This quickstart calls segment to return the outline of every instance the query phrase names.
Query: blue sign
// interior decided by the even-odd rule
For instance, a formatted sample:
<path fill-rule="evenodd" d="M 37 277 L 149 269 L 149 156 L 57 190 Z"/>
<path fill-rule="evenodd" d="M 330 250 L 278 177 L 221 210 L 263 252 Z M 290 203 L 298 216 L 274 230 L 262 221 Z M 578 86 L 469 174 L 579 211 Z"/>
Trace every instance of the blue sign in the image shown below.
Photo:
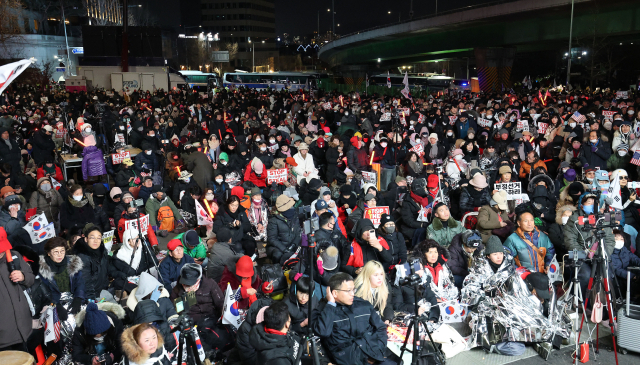
<path fill-rule="evenodd" d="M 84 54 L 84 50 L 83 47 L 75 47 L 77 48 L 72 48 L 72 53 L 75 54 Z"/>
<path fill-rule="evenodd" d="M 65 72 L 65 67 L 56 67 L 55 71 L 58 72 Z"/>

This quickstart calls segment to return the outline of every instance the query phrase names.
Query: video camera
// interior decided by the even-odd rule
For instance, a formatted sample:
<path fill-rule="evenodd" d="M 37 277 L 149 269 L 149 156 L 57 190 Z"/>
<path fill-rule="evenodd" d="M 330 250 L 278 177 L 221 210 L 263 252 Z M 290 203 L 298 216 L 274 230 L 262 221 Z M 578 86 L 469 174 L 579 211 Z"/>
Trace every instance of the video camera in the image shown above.
<path fill-rule="evenodd" d="M 420 263 L 419 259 L 415 259 L 408 263 L 410 274 L 403 277 L 399 278 L 398 283 L 402 286 L 411 286 L 418 285 L 422 283 L 422 278 L 416 273 L 421 270 Z M 407 263 L 404 267 L 406 268 Z"/>

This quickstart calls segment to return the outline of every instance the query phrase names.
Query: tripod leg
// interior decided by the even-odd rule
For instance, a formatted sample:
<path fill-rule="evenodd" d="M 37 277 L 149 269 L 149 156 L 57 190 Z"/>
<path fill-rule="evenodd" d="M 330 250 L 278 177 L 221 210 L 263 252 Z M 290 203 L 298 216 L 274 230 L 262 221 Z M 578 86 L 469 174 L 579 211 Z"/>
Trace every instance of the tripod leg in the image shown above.
<path fill-rule="evenodd" d="M 587 296 L 583 298 L 584 307 L 583 308 L 583 314 L 581 317 L 581 321 L 579 330 L 577 338 L 577 343 L 579 347 L 581 334 L 586 314 L 586 310 L 588 303 L 588 299 L 593 287 L 594 277 L 597 267 L 597 263 L 594 259 L 594 263 L 592 265 L 592 270 L 591 270 L 589 282 L 587 290 Z M 574 360 L 574 364 L 578 357 L 578 353 L 576 353 L 576 357 Z M 576 314 L 578 313 L 576 307 Z M 580 270 L 577 267 L 576 270 Z"/>
<path fill-rule="evenodd" d="M 616 337 L 616 326 L 611 299 L 611 294 L 609 290 L 608 271 L 604 277 L 604 284 L 605 290 L 607 294 L 606 296 L 607 306 L 607 310 L 609 314 L 609 322 L 612 333 L 613 348 L 616 361 L 616 365 L 618 364 L 617 350 Z M 606 269 L 604 264 L 602 270 L 605 271 Z"/>
<path fill-rule="evenodd" d="M 401 352 L 400 352 L 398 365 L 402 364 L 403 360 L 402 360 L 404 352 L 406 351 L 407 347 L 408 340 L 413 329 L 413 323 L 414 319 L 413 318 L 410 322 L 408 328 L 407 326 L 407 331 L 405 339 L 402 346 L 401 347 Z"/>

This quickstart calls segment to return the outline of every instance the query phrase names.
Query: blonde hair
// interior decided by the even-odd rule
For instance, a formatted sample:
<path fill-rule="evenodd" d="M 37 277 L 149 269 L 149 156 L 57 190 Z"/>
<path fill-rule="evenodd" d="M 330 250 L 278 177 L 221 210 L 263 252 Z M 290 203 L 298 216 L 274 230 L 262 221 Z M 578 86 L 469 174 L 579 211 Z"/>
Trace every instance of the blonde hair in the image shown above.
<path fill-rule="evenodd" d="M 386 279 L 384 268 L 380 262 L 376 261 L 368 261 L 365 265 L 360 273 L 355 280 L 354 285 L 356 289 L 355 296 L 359 297 L 369 302 L 382 314 L 386 306 L 389 294 L 389 290 Z M 377 294 L 375 299 L 371 289 L 370 277 L 379 271 L 382 272 L 385 277 L 381 286 L 377 290 Z"/>

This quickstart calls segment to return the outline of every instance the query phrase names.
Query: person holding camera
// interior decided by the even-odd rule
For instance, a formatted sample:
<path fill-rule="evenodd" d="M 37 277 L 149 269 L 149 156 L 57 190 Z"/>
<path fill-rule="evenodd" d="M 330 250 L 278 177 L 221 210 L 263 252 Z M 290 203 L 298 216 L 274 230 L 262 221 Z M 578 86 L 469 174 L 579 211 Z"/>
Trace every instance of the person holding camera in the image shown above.
<path fill-rule="evenodd" d="M 111 365 L 117 363 L 121 360 L 121 354 L 120 337 L 123 331 L 123 325 L 121 319 L 125 317 L 125 312 L 120 305 L 108 302 L 100 303 L 89 302 L 84 310 L 76 315 L 76 327 L 73 334 L 72 345 L 72 352 L 73 360 L 76 364 L 85 365 Z"/>
<path fill-rule="evenodd" d="M 195 292 L 196 303 L 189 306 L 189 310 L 187 314 L 196 322 L 209 318 L 220 318 L 223 309 L 224 301 L 224 293 L 216 282 L 202 275 L 202 267 L 197 264 L 185 264 L 182 268 L 180 274 L 180 278 L 177 285 L 171 290 L 170 298 L 172 301 L 190 292 Z"/>
<path fill-rule="evenodd" d="M 397 312 L 414 313 L 416 300 L 419 304 L 418 315 L 422 315 L 428 311 L 428 317 L 430 322 L 437 323 L 440 318 L 440 309 L 436 295 L 429 285 L 418 285 L 417 297 L 412 285 L 406 285 L 394 285 L 392 288 L 392 300 L 393 310 Z M 405 277 L 410 275 L 411 271 L 411 265 L 413 266 L 413 270 L 420 278 L 425 275 L 424 268 L 420 263 L 419 258 L 411 258 L 408 263 L 404 264 Z M 395 271 L 394 274 L 399 276 L 398 270 L 401 265 L 394 267 Z"/>
<path fill-rule="evenodd" d="M 382 365 L 390 365 L 396 363 L 384 357 L 387 347 L 387 333 L 386 326 L 371 303 L 361 298 L 355 296 L 356 291 L 354 280 L 348 273 L 338 273 L 331 278 L 326 294 L 326 298 L 321 300 L 318 306 L 312 313 L 312 326 L 314 333 L 320 337 L 333 363 L 339 365 L 367 365 L 371 364 Z"/>
<path fill-rule="evenodd" d="M 455 284 L 458 289 L 462 289 L 462 285 L 465 277 L 469 274 L 469 268 L 473 266 L 475 261 L 482 256 L 484 249 L 480 232 L 476 230 L 466 230 L 465 232 L 455 235 L 448 249 L 449 250 L 450 258 L 447 263 L 453 275 Z"/>

